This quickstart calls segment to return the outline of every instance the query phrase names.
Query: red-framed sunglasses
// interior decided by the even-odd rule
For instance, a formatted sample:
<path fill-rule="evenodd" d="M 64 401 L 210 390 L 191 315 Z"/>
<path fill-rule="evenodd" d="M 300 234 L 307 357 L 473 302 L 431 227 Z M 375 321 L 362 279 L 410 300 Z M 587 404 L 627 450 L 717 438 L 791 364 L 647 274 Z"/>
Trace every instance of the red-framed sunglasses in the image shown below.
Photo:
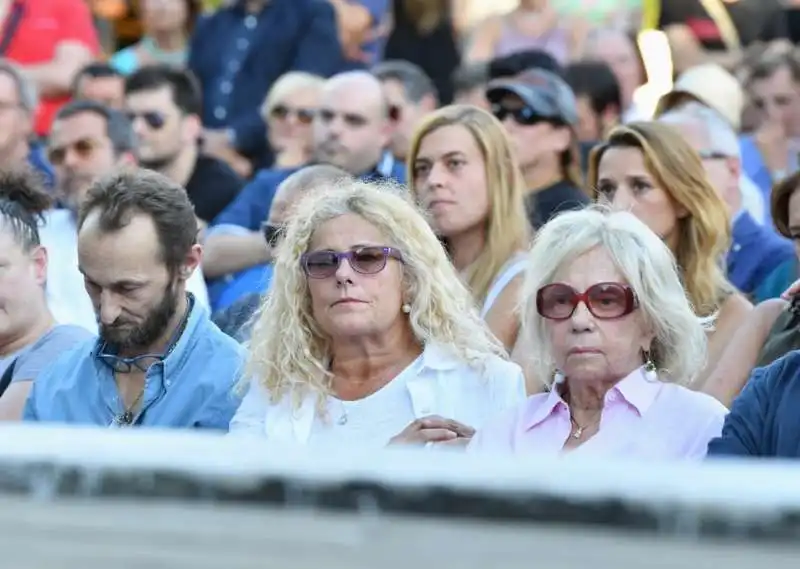
<path fill-rule="evenodd" d="M 549 284 L 538 290 L 536 297 L 536 305 L 538 314 L 544 318 L 552 320 L 566 320 L 572 317 L 579 303 L 583 302 L 591 314 L 598 319 L 607 320 L 620 318 L 633 312 L 638 306 L 638 301 L 634 292 L 629 286 L 623 284 L 610 282 L 602 282 L 591 286 L 582 293 L 577 291 L 572 287 L 563 283 L 555 283 Z"/>

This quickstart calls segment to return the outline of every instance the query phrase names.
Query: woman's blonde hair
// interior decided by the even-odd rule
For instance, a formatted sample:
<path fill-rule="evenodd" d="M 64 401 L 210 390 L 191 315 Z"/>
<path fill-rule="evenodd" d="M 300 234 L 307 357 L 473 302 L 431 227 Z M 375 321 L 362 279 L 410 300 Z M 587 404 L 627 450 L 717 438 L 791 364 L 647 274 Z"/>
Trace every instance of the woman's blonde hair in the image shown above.
<path fill-rule="evenodd" d="M 704 326 L 707 320 L 696 316 L 683 286 L 671 250 L 642 222 L 629 212 L 612 212 L 601 206 L 593 206 L 584 210 L 567 212 L 555 217 L 538 232 L 530 253 L 522 293 L 522 334 L 526 334 L 530 347 L 530 365 L 536 376 L 551 385 L 556 368 L 546 320 L 537 313 L 536 295 L 540 288 L 553 282 L 558 272 L 582 255 L 599 247 L 608 254 L 626 282 L 634 290 L 646 326 L 654 332 L 654 339 L 650 349 L 650 356 L 662 380 L 688 384 L 703 368 L 707 357 L 707 338 Z"/>
<path fill-rule="evenodd" d="M 301 256 L 307 252 L 316 229 L 328 221 L 349 214 L 359 216 L 373 225 L 385 236 L 386 245 L 400 250 L 403 260 L 403 297 L 410 306 L 409 323 L 420 344 L 436 343 L 445 344 L 470 365 L 480 366 L 491 354 L 505 356 L 504 348 L 492 335 L 479 316 L 470 293 L 461 282 L 441 245 L 421 213 L 414 205 L 405 189 L 390 185 L 345 180 L 314 190 L 300 201 L 293 212 L 276 255 L 270 291 L 256 323 L 250 342 L 246 376 L 262 383 L 274 402 L 290 394 L 297 406 L 307 394 L 318 394 L 320 404 L 330 392 L 330 341 L 315 320 L 306 276 L 301 267 Z"/>
<path fill-rule="evenodd" d="M 529 247 L 530 228 L 525 209 L 525 183 L 511 144 L 501 123 L 489 113 L 478 108 L 467 105 L 450 105 L 428 115 L 418 127 L 413 135 L 409 151 L 407 167 L 410 191 L 417 197 L 419 191 L 415 177 L 417 155 L 424 138 L 440 128 L 457 125 L 466 129 L 474 139 L 481 152 L 485 165 L 485 177 L 489 200 L 489 213 L 485 223 L 486 237 L 484 249 L 468 269 L 466 279 L 475 298 L 482 304 L 491 285 L 505 263 L 515 254 Z"/>
<path fill-rule="evenodd" d="M 321 91 L 325 83 L 325 79 L 319 76 L 310 73 L 299 71 L 290 71 L 280 76 L 271 87 L 268 92 L 261 109 L 261 116 L 266 121 L 274 107 L 291 96 L 294 93 L 301 90 L 314 89 Z"/>
<path fill-rule="evenodd" d="M 721 265 L 731 242 L 730 217 L 725 203 L 710 183 L 698 155 L 673 127 L 655 122 L 634 122 L 614 129 L 603 143 L 596 147 L 589 156 L 588 183 L 594 200 L 601 199 L 597 188 L 599 164 L 605 152 L 611 147 L 636 148 L 642 151 L 646 168 L 658 186 L 666 192 L 676 204 L 686 210 L 687 215 L 678 220 L 678 242 L 674 252 L 688 295 L 698 315 L 704 317 L 716 314 L 721 304 L 735 290 L 726 278 Z"/>

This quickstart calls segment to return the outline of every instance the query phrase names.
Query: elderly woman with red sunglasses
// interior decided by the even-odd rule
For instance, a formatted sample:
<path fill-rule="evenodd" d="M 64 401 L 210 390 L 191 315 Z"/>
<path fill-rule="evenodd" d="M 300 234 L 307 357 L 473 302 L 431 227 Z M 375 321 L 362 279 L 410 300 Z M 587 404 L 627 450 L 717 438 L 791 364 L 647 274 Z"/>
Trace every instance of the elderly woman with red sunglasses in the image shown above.
<path fill-rule="evenodd" d="M 703 458 L 709 441 L 720 433 L 727 408 L 711 397 L 684 387 L 703 369 L 708 347 L 703 322 L 697 319 L 687 298 L 670 251 L 658 236 L 628 212 L 610 213 L 595 208 L 559 215 L 540 230 L 530 254 L 523 292 L 523 330 L 533 348 L 530 358 L 538 377 L 548 377 L 548 392 L 531 396 L 520 408 L 488 424 L 470 443 L 470 451 L 526 453 L 558 453 L 564 451 L 594 455 L 652 459 Z"/>
<path fill-rule="evenodd" d="M 521 368 L 508 360 L 503 348 L 480 318 L 469 290 L 463 285 L 434 232 L 415 206 L 406 190 L 374 186 L 365 182 L 348 180 L 323 187 L 303 199 L 292 215 L 277 248 L 271 290 L 250 339 L 249 390 L 230 426 L 231 433 L 259 436 L 283 444 L 377 448 L 392 443 L 465 445 L 488 417 L 524 401 L 524 381 Z"/>

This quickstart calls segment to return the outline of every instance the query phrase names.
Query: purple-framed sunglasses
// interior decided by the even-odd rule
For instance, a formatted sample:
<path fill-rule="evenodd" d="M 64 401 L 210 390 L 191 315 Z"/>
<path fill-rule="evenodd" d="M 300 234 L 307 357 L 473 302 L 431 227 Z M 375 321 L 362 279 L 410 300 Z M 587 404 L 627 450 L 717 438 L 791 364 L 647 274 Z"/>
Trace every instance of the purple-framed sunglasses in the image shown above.
<path fill-rule="evenodd" d="M 348 261 L 353 270 L 359 273 L 369 275 L 377 274 L 384 269 L 390 257 L 402 263 L 404 261 L 399 250 L 391 247 L 377 246 L 365 246 L 342 252 L 327 250 L 315 251 L 304 254 L 301 258 L 301 266 L 308 277 L 318 279 L 330 277 L 335 274 L 344 258 Z"/>

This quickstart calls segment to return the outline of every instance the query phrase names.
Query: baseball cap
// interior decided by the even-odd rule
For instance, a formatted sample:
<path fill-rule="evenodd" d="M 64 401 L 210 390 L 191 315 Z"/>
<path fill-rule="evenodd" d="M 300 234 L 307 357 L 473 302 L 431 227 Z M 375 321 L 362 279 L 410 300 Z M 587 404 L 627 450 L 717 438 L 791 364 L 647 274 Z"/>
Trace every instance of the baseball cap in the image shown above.
<path fill-rule="evenodd" d="M 577 124 L 578 116 L 576 99 L 572 90 L 566 82 L 554 73 L 541 69 L 531 69 L 511 78 L 496 79 L 490 82 L 487 87 L 486 96 L 490 103 L 494 105 L 500 102 L 502 98 L 510 94 L 515 95 L 538 116 L 570 125 Z"/>
<path fill-rule="evenodd" d="M 744 92 L 739 82 L 734 76 L 718 64 L 709 63 L 692 67 L 679 76 L 675 82 L 672 90 L 660 99 L 655 112 L 655 118 L 674 108 L 688 98 L 696 100 L 719 113 L 737 132 L 741 127 L 741 116 L 745 102 Z"/>

